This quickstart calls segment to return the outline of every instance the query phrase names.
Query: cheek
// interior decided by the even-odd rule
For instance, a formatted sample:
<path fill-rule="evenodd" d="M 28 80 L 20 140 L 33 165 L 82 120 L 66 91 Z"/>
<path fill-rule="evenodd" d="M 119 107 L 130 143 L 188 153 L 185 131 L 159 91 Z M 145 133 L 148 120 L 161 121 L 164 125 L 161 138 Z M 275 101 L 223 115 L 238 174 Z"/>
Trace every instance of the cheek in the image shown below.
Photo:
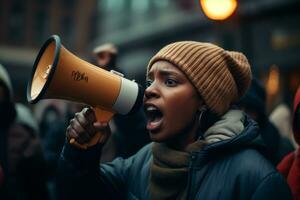
<path fill-rule="evenodd" d="M 175 110 L 193 110 L 197 109 L 198 101 L 198 99 L 195 94 L 191 91 L 189 91 L 182 89 L 184 91 L 179 91 L 170 93 L 165 99 L 166 103 L 166 104 L 169 108 L 169 105 L 175 108 Z"/>
<path fill-rule="evenodd" d="M 172 119 L 172 123 L 177 126 L 183 126 L 189 124 L 194 118 L 194 116 L 197 110 L 198 100 L 193 94 L 188 93 L 177 95 L 175 92 L 173 98 L 169 98 L 169 101 L 167 102 L 168 108 L 167 112 L 168 118 Z"/>

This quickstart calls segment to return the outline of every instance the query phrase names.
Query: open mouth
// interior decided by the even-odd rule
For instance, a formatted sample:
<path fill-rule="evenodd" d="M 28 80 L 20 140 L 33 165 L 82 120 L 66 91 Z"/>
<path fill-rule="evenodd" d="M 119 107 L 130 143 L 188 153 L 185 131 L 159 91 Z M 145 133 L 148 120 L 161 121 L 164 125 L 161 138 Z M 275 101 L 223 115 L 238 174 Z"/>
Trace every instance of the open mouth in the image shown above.
<path fill-rule="evenodd" d="M 162 111 L 160 109 L 153 105 L 145 105 L 145 111 L 147 118 L 147 129 L 151 131 L 156 131 L 160 128 L 162 123 L 163 115 Z"/>

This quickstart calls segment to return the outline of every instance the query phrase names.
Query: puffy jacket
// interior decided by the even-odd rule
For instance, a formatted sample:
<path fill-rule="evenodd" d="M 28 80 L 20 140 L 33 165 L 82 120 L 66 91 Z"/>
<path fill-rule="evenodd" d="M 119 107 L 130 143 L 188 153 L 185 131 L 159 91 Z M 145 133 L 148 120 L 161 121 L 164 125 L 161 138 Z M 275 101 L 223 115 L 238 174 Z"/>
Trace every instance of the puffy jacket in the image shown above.
<path fill-rule="evenodd" d="M 259 140 L 258 137 L 257 126 L 255 122 L 247 118 L 244 131 L 237 136 L 231 139 L 218 142 L 205 146 L 201 151 L 191 153 L 188 180 L 188 199 L 212 200 L 219 199 L 241 199 L 245 200 L 249 199 L 253 200 L 264 199 L 292 199 L 289 189 L 284 179 L 276 170 L 256 149 Z M 101 146 L 96 146 L 86 151 L 79 150 L 66 143 L 62 152 L 59 164 L 58 188 L 62 199 L 130 199 L 134 200 L 141 199 L 151 199 L 148 187 L 149 181 L 150 166 L 152 159 L 151 143 L 142 148 L 137 154 L 127 159 L 117 158 L 113 162 L 106 164 L 101 164 L 99 169 L 99 159 L 101 152 Z"/>

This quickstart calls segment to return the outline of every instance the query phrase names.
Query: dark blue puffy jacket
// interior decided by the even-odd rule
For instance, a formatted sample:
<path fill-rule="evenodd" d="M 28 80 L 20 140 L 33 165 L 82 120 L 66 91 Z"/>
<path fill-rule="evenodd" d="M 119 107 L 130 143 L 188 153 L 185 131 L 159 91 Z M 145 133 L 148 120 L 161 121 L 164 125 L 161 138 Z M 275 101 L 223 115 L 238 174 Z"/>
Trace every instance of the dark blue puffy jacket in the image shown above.
<path fill-rule="evenodd" d="M 256 149 L 259 139 L 257 124 L 248 118 L 245 123 L 245 129 L 241 134 L 231 139 L 218 142 L 205 146 L 201 151 L 191 153 L 189 169 L 188 188 L 188 199 L 211 200 L 221 199 L 230 200 L 260 200 L 292 199 L 289 189 L 284 179 L 276 170 Z M 134 200 L 143 199 L 151 199 L 148 187 L 149 181 L 150 164 L 152 159 L 152 154 L 151 149 L 152 143 L 150 143 L 133 156 L 127 159 L 117 158 L 113 162 L 106 164 L 101 164 L 99 169 L 99 160 L 101 152 L 101 147 L 96 146 L 86 151 L 79 150 L 66 143 L 61 155 L 58 178 L 59 196 L 63 199 L 130 199 Z"/>

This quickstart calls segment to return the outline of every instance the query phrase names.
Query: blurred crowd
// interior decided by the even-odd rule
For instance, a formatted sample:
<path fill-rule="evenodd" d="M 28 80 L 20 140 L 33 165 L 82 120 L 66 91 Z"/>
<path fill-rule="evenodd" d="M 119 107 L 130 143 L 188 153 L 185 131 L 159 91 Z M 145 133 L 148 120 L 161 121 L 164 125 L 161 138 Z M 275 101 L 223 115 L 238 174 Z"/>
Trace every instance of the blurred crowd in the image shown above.
<path fill-rule="evenodd" d="M 0 169 L 0 199 L 21 200 L 26 200 L 45 199 L 54 200 L 59 199 L 56 187 L 56 171 L 58 159 L 62 148 L 65 142 L 65 131 L 70 119 L 85 106 L 79 103 L 67 102 L 62 103 L 57 100 L 50 100 L 40 104 L 42 106 L 33 108 L 28 105 L 14 102 L 14 94 L 10 78 L 4 67 L 0 65 Z M 258 80 L 254 78 L 249 89 L 242 99 L 238 102 L 238 106 L 241 108 L 259 124 L 261 136 L 264 141 L 265 145 L 261 150 L 265 156 L 274 166 L 278 166 L 278 170 L 286 177 L 293 193 L 300 196 L 300 175 L 299 150 L 296 150 L 300 144 L 299 121 L 299 110 L 300 94 L 299 89 L 295 99 L 294 110 L 289 110 L 290 105 L 280 104 L 269 116 L 266 111 L 266 92 L 264 87 Z M 116 115 L 110 123 L 112 130 L 112 136 L 107 143 L 103 150 L 102 157 L 102 162 L 110 161 L 119 156 L 126 158 L 133 154 L 150 141 L 145 127 L 146 119 L 142 109 L 137 113 L 130 116 L 126 116 Z M 94 49 L 93 53 L 97 62 L 98 66 L 102 67 L 107 70 L 116 69 L 117 48 L 111 44 L 105 44 Z"/>

